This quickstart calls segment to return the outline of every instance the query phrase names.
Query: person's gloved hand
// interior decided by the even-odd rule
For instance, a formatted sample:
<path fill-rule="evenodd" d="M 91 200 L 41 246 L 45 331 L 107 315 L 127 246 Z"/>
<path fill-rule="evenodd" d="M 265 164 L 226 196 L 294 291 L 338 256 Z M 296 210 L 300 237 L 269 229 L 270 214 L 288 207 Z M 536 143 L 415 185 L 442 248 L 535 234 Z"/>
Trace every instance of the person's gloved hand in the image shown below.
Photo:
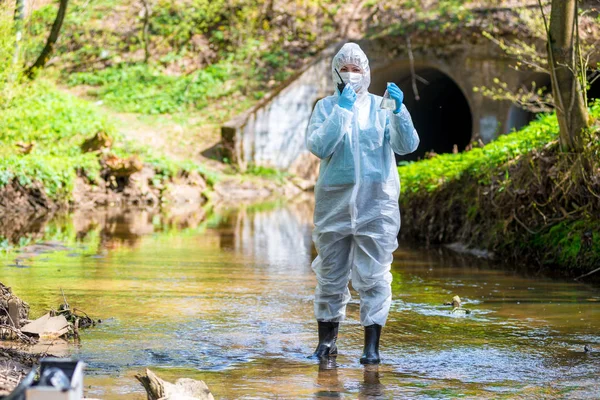
<path fill-rule="evenodd" d="M 392 112 L 396 113 L 400 112 L 402 104 L 404 99 L 404 95 L 401 89 L 394 83 L 390 83 L 387 87 L 388 92 L 391 98 L 395 100 L 396 104 L 396 109 Z"/>
<path fill-rule="evenodd" d="M 356 93 L 350 84 L 346 84 L 345 88 L 339 97 L 338 104 L 341 107 L 350 111 L 351 111 L 355 102 L 357 97 Z"/>

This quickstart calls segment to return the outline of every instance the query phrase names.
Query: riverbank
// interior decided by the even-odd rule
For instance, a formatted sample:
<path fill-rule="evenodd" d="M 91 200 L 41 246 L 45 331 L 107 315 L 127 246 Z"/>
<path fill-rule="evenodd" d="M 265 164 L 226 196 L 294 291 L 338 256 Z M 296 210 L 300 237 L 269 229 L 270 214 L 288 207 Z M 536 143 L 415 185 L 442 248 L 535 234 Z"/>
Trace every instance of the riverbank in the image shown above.
<path fill-rule="evenodd" d="M 560 153 L 558 146 L 558 127 L 555 115 L 544 116 L 518 132 L 503 136 L 484 147 L 457 154 L 437 155 L 430 159 L 399 167 L 402 184 L 400 203 L 403 221 L 402 236 L 430 244 L 447 244 L 460 242 L 469 248 L 483 249 L 494 254 L 496 259 L 538 266 L 548 274 L 572 277 L 577 277 L 596 269 L 600 262 L 600 142 L 598 138 L 600 126 L 596 121 L 591 130 L 594 139 L 582 155 Z M 591 109 L 591 115 L 597 120 L 600 116 L 600 103 L 596 102 Z M 585 279 L 600 279 L 596 274 Z"/>
<path fill-rule="evenodd" d="M 225 171 L 210 167 L 197 160 L 176 156 L 128 135 L 122 126 L 118 127 L 114 118 L 92 103 L 58 89 L 51 81 L 42 79 L 14 86 L 9 97 L 0 103 L 0 205 L 0 218 L 12 220 L 13 224 L 2 224 L 0 235 L 18 240 L 18 233 L 25 230 L 26 221 L 42 219 L 47 215 L 69 210 L 101 206 L 116 207 L 159 207 L 189 204 L 203 204 L 207 202 L 249 202 L 266 201 L 273 198 L 299 195 L 302 190 L 287 175 L 273 171 L 252 171 L 246 174 L 236 174 L 236 170 Z"/>

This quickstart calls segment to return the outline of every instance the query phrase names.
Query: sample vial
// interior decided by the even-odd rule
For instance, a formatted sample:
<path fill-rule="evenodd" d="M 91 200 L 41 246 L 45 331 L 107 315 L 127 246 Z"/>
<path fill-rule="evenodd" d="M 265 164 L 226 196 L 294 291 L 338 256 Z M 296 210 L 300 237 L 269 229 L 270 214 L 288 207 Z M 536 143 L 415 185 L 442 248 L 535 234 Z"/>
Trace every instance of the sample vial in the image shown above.
<path fill-rule="evenodd" d="M 392 83 L 388 82 L 386 86 L 386 90 L 383 96 L 380 106 L 381 109 L 394 110 L 396 109 L 396 104 L 395 100 L 391 98 L 387 89 L 387 87 Z"/>

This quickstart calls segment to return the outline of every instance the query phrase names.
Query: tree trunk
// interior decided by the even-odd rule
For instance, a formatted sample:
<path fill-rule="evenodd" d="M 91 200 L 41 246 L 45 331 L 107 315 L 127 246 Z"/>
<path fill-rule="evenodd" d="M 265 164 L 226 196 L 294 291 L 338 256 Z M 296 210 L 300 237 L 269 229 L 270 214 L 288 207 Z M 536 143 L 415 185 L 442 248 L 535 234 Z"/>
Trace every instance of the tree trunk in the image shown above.
<path fill-rule="evenodd" d="M 149 39 L 150 41 L 149 34 L 150 19 L 152 8 L 149 2 L 151 0 L 142 0 L 142 4 L 144 9 L 143 12 L 143 23 L 142 38 L 144 49 L 144 63 L 148 63 L 150 57 L 149 44 L 150 46 Z"/>
<path fill-rule="evenodd" d="M 13 64 L 16 65 L 19 61 L 20 45 L 22 38 L 23 23 L 25 11 L 25 0 L 16 0 L 15 9 L 15 18 L 14 16 L 15 24 L 16 37 L 15 44 L 15 49 L 13 59 Z"/>
<path fill-rule="evenodd" d="M 578 32 L 576 31 L 578 14 L 577 0 L 552 0 L 552 5 L 548 38 L 548 56 L 551 69 L 552 89 L 556 102 L 560 133 L 560 146 L 563 151 L 581 152 L 583 148 L 583 134 L 588 125 L 588 113 L 585 103 L 583 89 L 577 75 L 587 71 L 581 71 L 576 60 L 575 41 Z"/>
<path fill-rule="evenodd" d="M 26 74 L 31 79 L 37 69 L 43 69 L 51 55 L 53 51 L 55 43 L 56 43 L 65 17 L 68 3 L 68 0 L 60 0 L 59 10 L 52 26 L 51 31 L 45 46 L 37 59 L 33 65 L 27 69 Z"/>

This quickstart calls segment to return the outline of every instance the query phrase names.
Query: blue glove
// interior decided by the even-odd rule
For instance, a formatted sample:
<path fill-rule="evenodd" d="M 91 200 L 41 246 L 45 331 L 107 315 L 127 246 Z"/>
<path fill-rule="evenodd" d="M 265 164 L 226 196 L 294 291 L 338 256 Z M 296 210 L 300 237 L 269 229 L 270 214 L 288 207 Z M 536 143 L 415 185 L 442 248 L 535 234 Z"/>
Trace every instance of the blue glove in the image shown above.
<path fill-rule="evenodd" d="M 339 95 L 338 105 L 343 108 L 351 111 L 356 100 L 357 96 L 354 90 L 350 84 L 346 84 L 346 86 L 340 96 Z"/>
<path fill-rule="evenodd" d="M 396 104 L 396 108 L 393 112 L 396 114 L 400 112 L 402 104 L 404 99 L 404 95 L 400 88 L 394 83 L 390 83 L 387 87 L 388 92 L 391 98 L 395 100 Z"/>

